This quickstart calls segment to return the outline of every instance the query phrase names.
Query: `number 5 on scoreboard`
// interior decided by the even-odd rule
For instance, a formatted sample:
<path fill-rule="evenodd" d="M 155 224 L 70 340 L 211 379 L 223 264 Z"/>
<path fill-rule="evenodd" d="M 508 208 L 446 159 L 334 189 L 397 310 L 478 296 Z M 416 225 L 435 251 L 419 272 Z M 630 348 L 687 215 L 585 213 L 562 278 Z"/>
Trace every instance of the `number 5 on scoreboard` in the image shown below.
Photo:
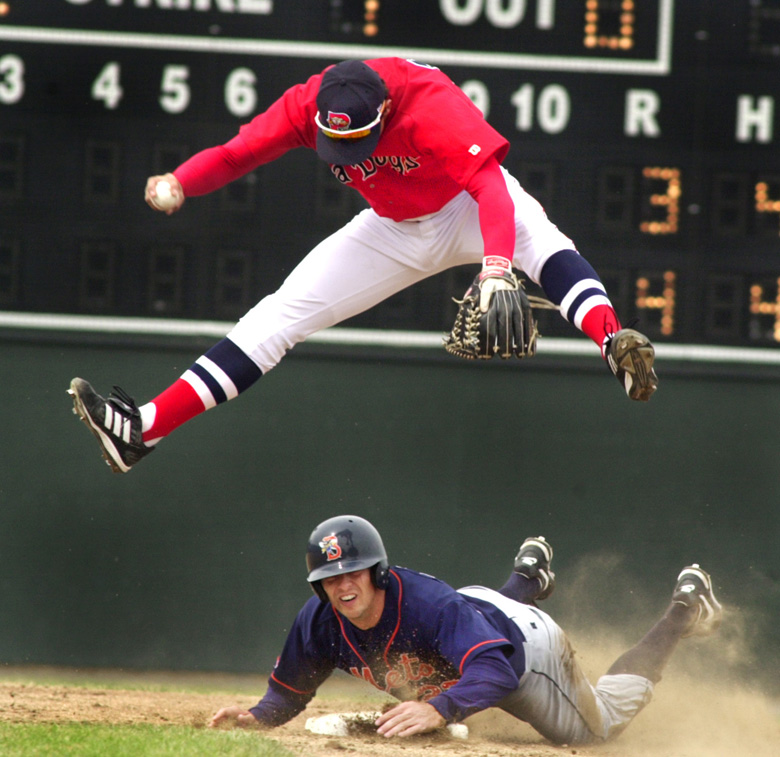
<path fill-rule="evenodd" d="M 166 112 L 176 114 L 183 112 L 189 105 L 191 97 L 190 88 L 188 83 L 189 73 L 189 67 L 181 65 L 166 65 L 163 71 L 161 86 L 162 93 L 159 98 L 160 105 Z"/>

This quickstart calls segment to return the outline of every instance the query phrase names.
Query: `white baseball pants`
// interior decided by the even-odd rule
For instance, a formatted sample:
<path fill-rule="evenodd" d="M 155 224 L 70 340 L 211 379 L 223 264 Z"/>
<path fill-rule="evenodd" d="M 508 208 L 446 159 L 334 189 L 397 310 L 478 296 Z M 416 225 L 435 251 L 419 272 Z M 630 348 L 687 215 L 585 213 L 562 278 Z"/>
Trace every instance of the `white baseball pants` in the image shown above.
<path fill-rule="evenodd" d="M 479 586 L 470 586 L 458 590 L 463 594 L 492 603 L 518 625 L 525 637 L 526 670 L 516 690 L 498 704 L 500 708 L 529 724 L 547 739 L 558 744 L 580 744 L 604 741 L 619 734 L 652 698 L 653 686 L 651 681 L 638 675 L 626 674 L 601 676 L 595 686 L 589 683 L 576 661 L 569 641 L 563 631 L 550 616 L 534 606 L 518 603 L 491 589 Z"/>
<path fill-rule="evenodd" d="M 481 263 L 484 251 L 476 202 L 464 190 L 436 213 L 416 220 L 397 222 L 379 216 L 371 209 L 364 210 L 338 231 L 321 242 L 298 264 L 276 292 L 264 298 L 241 319 L 227 336 L 265 373 L 275 366 L 288 350 L 311 334 L 341 322 L 370 308 L 394 294 L 430 276 L 459 265 Z M 539 203 L 522 189 L 516 179 L 504 171 L 508 189 L 515 205 L 516 243 L 513 264 L 537 284 L 547 258 L 564 249 L 575 249 L 573 242 L 552 224 Z"/>

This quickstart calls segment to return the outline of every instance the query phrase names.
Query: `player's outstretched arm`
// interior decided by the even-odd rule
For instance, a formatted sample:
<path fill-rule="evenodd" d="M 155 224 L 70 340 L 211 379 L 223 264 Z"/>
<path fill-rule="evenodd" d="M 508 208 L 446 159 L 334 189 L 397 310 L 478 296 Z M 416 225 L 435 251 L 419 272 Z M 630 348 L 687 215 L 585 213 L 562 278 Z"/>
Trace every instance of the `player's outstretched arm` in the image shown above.
<path fill-rule="evenodd" d="M 446 725 L 445 720 L 433 705 L 423 702 L 410 701 L 401 703 L 384 713 L 377 719 L 378 733 L 386 737 L 399 736 L 403 737 L 435 730 Z"/>
<path fill-rule="evenodd" d="M 233 727 L 260 727 L 258 721 L 249 711 L 237 706 L 230 706 L 221 709 L 212 717 L 207 726 L 213 728 L 222 726 Z"/>

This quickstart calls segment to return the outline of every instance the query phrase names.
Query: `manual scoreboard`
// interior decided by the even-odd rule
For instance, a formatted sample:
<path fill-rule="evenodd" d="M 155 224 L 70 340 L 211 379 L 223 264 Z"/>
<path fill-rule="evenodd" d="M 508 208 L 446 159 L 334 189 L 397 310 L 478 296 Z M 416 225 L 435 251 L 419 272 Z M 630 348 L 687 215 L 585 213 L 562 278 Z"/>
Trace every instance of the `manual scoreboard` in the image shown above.
<path fill-rule="evenodd" d="M 396 55 L 439 66 L 459 84 L 512 145 L 506 164 L 601 273 L 622 318 L 638 315 L 641 328 L 658 341 L 765 346 L 780 343 L 780 119 L 780 0 L 722 3 L 711 0 L 115 0 L 49 0 L 45 3 L 0 1 L 0 309 L 233 319 L 276 286 L 310 247 L 362 207 L 360 197 L 339 187 L 313 153 L 297 150 L 207 198 L 192 199 L 174 218 L 153 216 L 141 199 L 146 176 L 171 169 L 195 151 L 230 139 L 241 124 L 269 105 L 282 91 L 336 60 Z M 466 286 L 473 273 L 452 272 L 412 288 L 356 320 L 356 325 L 431 330 L 445 329 L 452 316 L 450 297 Z M 543 332 L 569 334 L 567 325 L 548 317 Z"/>

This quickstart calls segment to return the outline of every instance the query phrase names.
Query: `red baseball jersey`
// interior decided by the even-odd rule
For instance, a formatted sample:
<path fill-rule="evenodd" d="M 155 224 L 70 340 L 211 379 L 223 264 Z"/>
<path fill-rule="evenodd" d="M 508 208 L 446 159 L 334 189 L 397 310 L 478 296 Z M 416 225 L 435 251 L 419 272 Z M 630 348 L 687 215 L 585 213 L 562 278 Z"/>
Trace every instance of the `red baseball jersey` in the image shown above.
<path fill-rule="evenodd" d="M 398 221 L 417 217 L 437 211 L 460 192 L 491 156 L 502 162 L 509 148 L 509 142 L 487 123 L 479 109 L 440 69 L 397 58 L 381 58 L 365 61 L 385 80 L 392 105 L 377 148 L 371 158 L 355 166 L 332 166 L 333 173 L 344 184 L 358 191 L 379 215 Z M 240 129 L 239 135 L 222 147 L 203 151 L 174 171 L 187 195 L 205 194 L 296 147 L 316 148 L 317 127 L 314 119 L 317 111 L 316 98 L 323 72 L 288 90 L 264 112 Z"/>

